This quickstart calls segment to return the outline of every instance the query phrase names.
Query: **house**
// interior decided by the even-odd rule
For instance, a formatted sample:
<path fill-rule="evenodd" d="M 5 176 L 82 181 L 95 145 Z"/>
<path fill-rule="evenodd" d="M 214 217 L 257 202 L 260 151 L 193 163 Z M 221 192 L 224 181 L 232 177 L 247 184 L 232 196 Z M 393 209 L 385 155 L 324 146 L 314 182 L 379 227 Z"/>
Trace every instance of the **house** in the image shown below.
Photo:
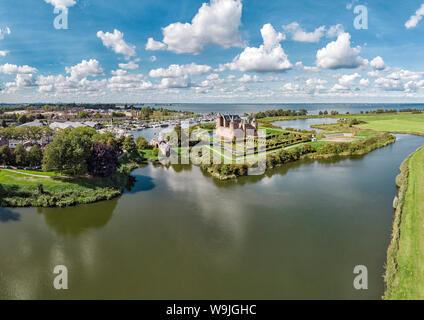
<path fill-rule="evenodd" d="M 45 126 L 46 125 L 42 122 L 38 120 L 37 120 L 23 124 L 19 126 L 17 126 L 17 128 L 30 127 L 37 127 L 41 128 Z"/>
<path fill-rule="evenodd" d="M 169 157 L 171 153 L 171 149 L 168 143 L 164 140 L 156 135 L 155 135 L 151 141 L 151 145 L 155 146 L 154 147 L 159 149 L 162 153 L 164 155 L 167 157 Z"/>
<path fill-rule="evenodd" d="M 16 149 L 17 145 L 22 144 L 26 141 L 23 140 L 11 139 L 9 141 L 9 148 L 13 150 Z"/>
<path fill-rule="evenodd" d="M 78 127 L 85 126 L 81 123 L 79 122 L 75 122 L 68 121 L 64 122 L 54 122 L 49 125 L 51 129 L 56 130 L 68 129 L 68 128 L 73 130 L 74 129 Z"/>
<path fill-rule="evenodd" d="M 96 130 L 102 129 L 104 127 L 101 123 L 93 121 L 87 121 L 83 123 L 85 124 L 84 125 L 92 128 Z"/>
<path fill-rule="evenodd" d="M 50 143 L 53 139 L 52 137 L 42 137 L 41 139 L 37 140 L 30 140 L 14 139 L 10 139 L 8 143 L 10 149 L 14 150 L 15 148 L 16 150 L 17 145 L 22 144 L 27 151 L 32 147 L 32 146 L 37 145 L 42 149 L 44 149 L 46 145 Z"/>
<path fill-rule="evenodd" d="M 66 122 L 54 122 L 50 124 L 50 128 L 54 130 L 70 129 L 72 130 L 79 127 L 84 127 L 84 126 L 93 128 L 97 130 L 101 129 L 103 126 L 101 123 L 92 121 L 82 122 L 64 121 Z"/>
<path fill-rule="evenodd" d="M 255 118 L 251 123 L 249 123 L 237 115 L 221 115 L 219 114 L 216 119 L 216 138 L 232 139 L 237 138 L 256 137 L 258 133 L 258 124 Z"/>

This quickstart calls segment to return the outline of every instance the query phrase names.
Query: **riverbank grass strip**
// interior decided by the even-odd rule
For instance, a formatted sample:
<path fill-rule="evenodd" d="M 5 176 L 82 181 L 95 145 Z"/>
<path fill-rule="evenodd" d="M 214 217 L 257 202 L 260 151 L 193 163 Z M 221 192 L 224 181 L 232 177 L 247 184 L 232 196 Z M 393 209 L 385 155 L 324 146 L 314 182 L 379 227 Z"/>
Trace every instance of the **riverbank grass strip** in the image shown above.
<path fill-rule="evenodd" d="M 385 299 L 424 299 L 424 146 L 410 156 L 404 162 L 401 167 L 401 173 L 396 180 L 400 188 L 399 193 L 399 200 L 395 215 L 392 239 L 388 252 L 385 278 L 386 286 Z"/>

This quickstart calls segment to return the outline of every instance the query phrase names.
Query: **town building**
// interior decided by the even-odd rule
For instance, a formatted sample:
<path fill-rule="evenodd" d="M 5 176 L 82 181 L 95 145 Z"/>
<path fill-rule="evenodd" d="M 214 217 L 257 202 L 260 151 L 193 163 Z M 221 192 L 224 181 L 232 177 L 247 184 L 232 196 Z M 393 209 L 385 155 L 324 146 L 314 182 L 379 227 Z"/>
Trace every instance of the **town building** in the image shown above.
<path fill-rule="evenodd" d="M 237 115 L 223 115 L 219 114 L 216 119 L 216 138 L 232 139 L 237 138 L 256 137 L 258 133 L 258 124 L 255 118 L 250 124 L 248 121 L 243 119 Z"/>
<path fill-rule="evenodd" d="M 152 138 L 151 142 L 151 146 L 152 144 L 154 147 L 159 149 L 162 153 L 164 155 L 167 157 L 169 157 L 171 153 L 171 149 L 167 141 L 156 135 Z"/>

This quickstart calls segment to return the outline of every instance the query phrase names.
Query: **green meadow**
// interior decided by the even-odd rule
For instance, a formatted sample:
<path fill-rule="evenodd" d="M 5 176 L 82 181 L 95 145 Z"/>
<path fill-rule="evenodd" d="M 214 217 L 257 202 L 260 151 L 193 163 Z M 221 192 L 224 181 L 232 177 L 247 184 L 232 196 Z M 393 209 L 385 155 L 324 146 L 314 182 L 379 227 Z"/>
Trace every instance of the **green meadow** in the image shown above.
<path fill-rule="evenodd" d="M 386 280 L 386 288 L 385 299 L 424 299 L 424 235 L 423 231 L 424 219 L 424 148 L 422 148 L 407 159 L 402 166 L 402 172 L 397 181 L 401 185 L 399 202 L 395 218 L 392 242 L 388 251 L 388 255 L 385 280 Z"/>

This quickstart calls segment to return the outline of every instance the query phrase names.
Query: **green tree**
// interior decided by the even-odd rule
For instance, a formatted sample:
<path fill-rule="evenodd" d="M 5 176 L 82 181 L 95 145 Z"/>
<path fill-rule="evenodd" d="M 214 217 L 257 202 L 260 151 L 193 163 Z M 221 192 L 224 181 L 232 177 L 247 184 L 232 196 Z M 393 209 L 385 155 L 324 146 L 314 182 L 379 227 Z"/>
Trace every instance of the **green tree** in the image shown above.
<path fill-rule="evenodd" d="M 28 155 L 28 161 L 29 165 L 33 166 L 37 166 L 41 164 L 42 163 L 43 155 L 41 148 L 37 145 L 35 145 L 29 150 Z"/>
<path fill-rule="evenodd" d="M 137 146 L 134 141 L 133 136 L 127 136 L 124 141 L 122 146 L 123 150 L 127 151 L 128 155 L 130 159 L 137 159 L 139 156 L 138 150 Z"/>
<path fill-rule="evenodd" d="M 157 148 L 153 148 L 152 153 L 154 157 L 158 157 L 159 153 L 159 149 Z"/>
<path fill-rule="evenodd" d="M 88 170 L 87 167 L 87 160 L 91 154 L 93 143 L 93 137 L 97 133 L 94 129 L 86 127 L 80 127 L 71 131 L 68 129 L 61 132 L 56 137 L 46 148 L 43 159 L 43 166 L 46 171 L 56 171 L 62 173 L 64 172 L 69 174 L 76 175 L 86 174 Z"/>
<path fill-rule="evenodd" d="M 21 166 L 27 166 L 28 164 L 28 154 L 23 145 L 22 144 L 18 144 L 15 149 L 14 152 L 16 165 Z"/>
<path fill-rule="evenodd" d="M 13 165 L 15 162 L 14 155 L 10 148 L 6 145 L 5 145 L 1 147 L 0 148 L 0 163 L 3 165 Z"/>
<path fill-rule="evenodd" d="M 18 120 L 19 124 L 24 124 L 29 121 L 28 120 L 28 119 L 26 115 L 21 115 L 23 116 L 20 116 Z"/>
<path fill-rule="evenodd" d="M 138 148 L 144 150 L 144 149 L 148 149 L 149 148 L 149 144 L 147 140 L 144 137 L 140 136 L 136 138 L 136 144 Z"/>

